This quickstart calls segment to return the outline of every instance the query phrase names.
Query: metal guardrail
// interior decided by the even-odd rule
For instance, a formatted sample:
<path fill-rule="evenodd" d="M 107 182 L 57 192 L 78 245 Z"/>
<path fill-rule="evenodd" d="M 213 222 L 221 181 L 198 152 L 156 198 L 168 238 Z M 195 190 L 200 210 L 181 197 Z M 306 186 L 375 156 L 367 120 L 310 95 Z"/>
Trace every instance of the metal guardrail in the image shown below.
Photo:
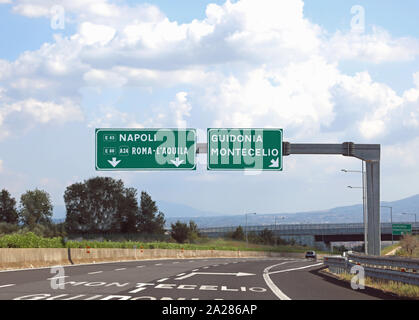
<path fill-rule="evenodd" d="M 337 256 L 324 256 L 324 264 L 328 266 L 329 270 L 334 273 L 350 273 L 352 268 L 357 265 L 364 267 L 364 275 L 367 277 L 395 281 L 415 285 L 419 285 L 419 259 L 409 259 L 397 257 L 384 257 L 368 256 L 357 254 L 349 254 L 345 257 Z"/>
<path fill-rule="evenodd" d="M 410 259 L 401 257 L 371 256 L 367 256 L 356 254 L 348 254 L 347 256 L 349 260 L 354 262 L 366 265 L 377 266 L 392 268 L 409 269 L 414 270 L 414 272 L 419 271 L 419 259 Z"/>

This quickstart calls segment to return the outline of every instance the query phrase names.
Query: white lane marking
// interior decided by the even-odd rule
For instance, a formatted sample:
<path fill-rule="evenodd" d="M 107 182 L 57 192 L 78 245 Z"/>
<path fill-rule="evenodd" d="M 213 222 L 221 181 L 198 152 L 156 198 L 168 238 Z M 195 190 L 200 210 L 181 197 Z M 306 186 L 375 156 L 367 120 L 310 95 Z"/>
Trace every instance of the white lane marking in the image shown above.
<path fill-rule="evenodd" d="M 273 274 L 281 273 L 286 272 L 298 270 L 304 269 L 316 266 L 319 266 L 323 264 L 324 263 L 316 263 L 318 264 L 314 264 L 306 266 L 295 268 L 288 269 L 284 270 L 274 271 L 269 273 L 270 275 Z"/>
<path fill-rule="evenodd" d="M 110 261 L 102 262 L 86 263 L 82 263 L 70 265 L 64 265 L 62 266 L 63 268 L 84 266 L 93 265 L 113 264 L 124 263 L 138 263 L 138 261 L 136 260 L 122 260 L 118 261 Z M 19 271 L 30 271 L 47 269 L 51 269 L 51 266 L 46 266 L 48 267 L 28 268 L 12 269 L 0 270 L 0 273 L 14 272 Z M 141 259 L 145 261 L 168 260 L 172 260 L 168 258 L 162 258 L 160 259 Z"/>
<path fill-rule="evenodd" d="M 70 276 L 57 276 L 55 277 L 47 278 L 47 280 L 53 280 L 57 279 L 66 278 Z"/>
<path fill-rule="evenodd" d="M 198 271 L 200 269 L 193 269 L 192 272 Z"/>
<path fill-rule="evenodd" d="M 158 282 L 162 282 L 169 279 L 170 278 L 163 278 L 161 279 L 156 281 Z"/>
<path fill-rule="evenodd" d="M 177 264 L 181 262 L 173 262 L 173 264 Z"/>
<path fill-rule="evenodd" d="M 8 284 L 6 285 L 1 285 L 0 288 L 10 287 L 11 286 L 15 286 L 15 284 Z"/>
<path fill-rule="evenodd" d="M 141 265 L 139 266 L 136 267 L 138 268 L 142 268 L 146 266 Z"/>
<path fill-rule="evenodd" d="M 104 271 L 97 271 L 88 273 L 89 274 L 91 274 L 89 275 L 101 273 Z"/>
<path fill-rule="evenodd" d="M 191 277 L 195 275 L 228 275 L 240 277 L 243 276 L 251 276 L 256 274 L 250 273 L 239 272 L 235 273 L 223 273 L 205 272 L 193 272 L 177 278 L 174 279 L 177 280 L 182 280 Z"/>
<path fill-rule="evenodd" d="M 113 270 L 115 271 L 119 271 L 126 270 L 126 268 L 119 268 L 117 269 Z"/>
<path fill-rule="evenodd" d="M 185 273 L 181 273 L 176 276 L 181 276 L 185 275 Z"/>
<path fill-rule="evenodd" d="M 276 296 L 281 300 L 291 300 L 288 296 L 283 293 L 274 283 L 270 278 L 269 275 L 269 270 L 284 263 L 280 263 L 280 264 L 273 265 L 268 267 L 264 269 L 263 273 L 263 277 L 267 285 Z"/>
<path fill-rule="evenodd" d="M 156 266 L 161 266 L 163 264 L 159 263 L 157 264 L 154 265 Z"/>
<path fill-rule="evenodd" d="M 208 269 L 210 267 L 206 266 L 204 267 L 202 268 L 204 269 Z"/>
<path fill-rule="evenodd" d="M 192 260 L 190 261 L 188 262 L 196 262 Z"/>

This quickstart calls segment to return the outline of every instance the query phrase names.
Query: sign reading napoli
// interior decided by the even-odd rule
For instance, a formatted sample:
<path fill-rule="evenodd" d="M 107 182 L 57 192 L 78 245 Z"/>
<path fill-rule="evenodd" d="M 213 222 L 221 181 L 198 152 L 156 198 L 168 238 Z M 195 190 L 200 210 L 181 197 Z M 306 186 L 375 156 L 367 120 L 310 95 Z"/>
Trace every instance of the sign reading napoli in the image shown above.
<path fill-rule="evenodd" d="M 207 166 L 209 170 L 265 170 L 282 171 L 282 147 L 283 133 L 282 129 L 219 129 L 212 128 L 207 131 L 208 146 L 207 155 Z"/>
<path fill-rule="evenodd" d="M 196 168 L 196 133 L 195 129 L 96 129 L 96 170 L 195 170 Z"/>

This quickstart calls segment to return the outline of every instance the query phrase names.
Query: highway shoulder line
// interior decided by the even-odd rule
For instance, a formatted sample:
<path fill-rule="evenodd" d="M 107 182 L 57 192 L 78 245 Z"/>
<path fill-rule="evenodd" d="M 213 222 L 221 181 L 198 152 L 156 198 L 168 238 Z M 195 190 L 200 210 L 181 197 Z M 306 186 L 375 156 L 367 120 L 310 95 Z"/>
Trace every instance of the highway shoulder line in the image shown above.
<path fill-rule="evenodd" d="M 294 268 L 283 270 L 276 271 L 270 272 L 269 271 L 270 276 L 272 274 L 282 273 L 286 272 L 299 270 L 309 268 L 311 267 L 323 265 L 323 263 L 316 263 L 318 264 L 314 264 L 306 266 Z"/>
<path fill-rule="evenodd" d="M 289 297 L 280 290 L 271 279 L 269 276 L 269 272 L 272 268 L 288 263 L 295 262 L 294 260 L 290 260 L 288 261 L 266 267 L 263 272 L 263 277 L 267 285 L 276 296 L 281 300 L 291 300 L 291 298 Z"/>

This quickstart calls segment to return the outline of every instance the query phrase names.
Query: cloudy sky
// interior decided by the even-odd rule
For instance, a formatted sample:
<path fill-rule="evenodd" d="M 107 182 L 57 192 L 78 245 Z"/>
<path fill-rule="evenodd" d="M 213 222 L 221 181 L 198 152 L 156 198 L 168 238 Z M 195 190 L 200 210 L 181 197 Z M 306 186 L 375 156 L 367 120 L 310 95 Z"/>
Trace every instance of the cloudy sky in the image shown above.
<path fill-rule="evenodd" d="M 346 141 L 361 143 L 378 143 L 382 144 L 381 200 L 391 201 L 419 193 L 419 15 L 419 3 L 415 0 L 394 1 L 274 0 L 164 0 L 147 2 L 116 0 L 0 0 L 0 188 L 7 188 L 17 199 L 26 190 L 38 187 L 50 193 L 54 204 L 63 204 L 63 193 L 67 185 L 98 175 L 105 175 L 123 179 L 126 185 L 148 191 L 154 198 L 187 205 L 204 210 L 222 213 L 260 212 L 267 213 L 322 209 L 361 202 L 361 191 L 346 186 L 361 186 L 361 174 L 341 173 L 342 168 L 360 170 L 361 161 L 340 156 L 292 156 L 284 158 L 284 171 L 249 175 L 242 172 L 208 172 L 203 157 L 196 172 L 96 172 L 94 168 L 94 130 L 101 127 L 170 127 L 185 126 L 198 129 L 199 140 L 204 141 L 207 127 L 275 127 L 284 129 L 284 140 L 292 142 L 340 143 Z"/>

